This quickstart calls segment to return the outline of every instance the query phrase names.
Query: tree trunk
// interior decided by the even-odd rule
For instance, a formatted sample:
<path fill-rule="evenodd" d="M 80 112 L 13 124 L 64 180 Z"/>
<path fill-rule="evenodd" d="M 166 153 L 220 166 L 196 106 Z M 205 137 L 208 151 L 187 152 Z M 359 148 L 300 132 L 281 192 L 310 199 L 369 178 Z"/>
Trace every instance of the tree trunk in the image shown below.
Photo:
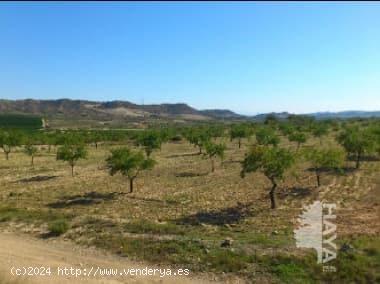
<path fill-rule="evenodd" d="M 241 147 L 241 139 L 239 137 L 238 144 L 240 150 Z"/>
<path fill-rule="evenodd" d="M 31 156 L 31 165 L 33 168 L 34 164 L 34 156 Z"/>
<path fill-rule="evenodd" d="M 214 172 L 215 168 L 214 161 L 215 160 L 211 159 L 211 172 Z"/>
<path fill-rule="evenodd" d="M 277 187 L 277 184 L 276 183 L 272 178 L 271 182 L 272 180 L 272 187 L 269 194 L 270 195 L 271 205 L 271 209 L 275 209 L 276 207 L 275 195 L 275 191 Z"/>
<path fill-rule="evenodd" d="M 133 193 L 133 180 L 135 179 L 131 178 L 129 180 L 129 189 L 130 191 L 128 192 Z"/>
<path fill-rule="evenodd" d="M 95 143 L 95 147 L 97 150 L 98 146 L 98 143 L 96 141 Z"/>
<path fill-rule="evenodd" d="M 9 160 L 9 152 L 4 152 L 5 154 L 6 160 Z"/>
<path fill-rule="evenodd" d="M 197 146 L 199 147 L 199 154 L 202 154 L 202 147 L 201 146 Z"/>
<path fill-rule="evenodd" d="M 298 153 L 301 143 L 297 143 L 296 153 L 297 151 Z"/>
<path fill-rule="evenodd" d="M 73 178 L 74 176 L 74 166 L 72 163 L 71 168 L 71 172 Z"/>
<path fill-rule="evenodd" d="M 357 153 L 356 162 L 356 169 L 359 169 L 360 167 L 361 152 L 359 152 Z"/>
<path fill-rule="evenodd" d="M 317 186 L 320 187 L 320 172 L 319 174 L 318 170 L 315 171 L 317 180 Z"/>

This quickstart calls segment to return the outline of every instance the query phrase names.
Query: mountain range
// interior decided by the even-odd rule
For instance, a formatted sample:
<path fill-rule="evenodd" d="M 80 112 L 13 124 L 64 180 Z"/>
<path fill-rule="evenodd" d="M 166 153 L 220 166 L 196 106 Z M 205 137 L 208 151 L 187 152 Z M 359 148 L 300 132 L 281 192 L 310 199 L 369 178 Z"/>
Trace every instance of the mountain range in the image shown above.
<path fill-rule="evenodd" d="M 230 120 L 263 120 L 269 114 L 261 114 L 253 116 L 249 116 L 241 115 L 226 109 L 216 109 L 198 110 L 184 103 L 139 105 L 126 101 L 119 101 L 99 102 L 84 100 L 74 100 L 68 99 L 46 100 L 31 99 L 17 100 L 6 100 L 2 99 L 0 102 L 0 114 L 23 114 L 43 116 L 48 119 L 90 120 L 99 121 L 110 121 L 114 120 L 123 121 L 140 121 L 143 119 L 154 119 L 184 121 Z M 341 112 L 321 112 L 305 114 L 319 119 L 336 118 L 345 119 L 355 117 L 380 117 L 380 111 L 345 111 Z M 285 118 L 290 114 L 286 112 L 280 113 L 270 113 L 281 119 Z"/>

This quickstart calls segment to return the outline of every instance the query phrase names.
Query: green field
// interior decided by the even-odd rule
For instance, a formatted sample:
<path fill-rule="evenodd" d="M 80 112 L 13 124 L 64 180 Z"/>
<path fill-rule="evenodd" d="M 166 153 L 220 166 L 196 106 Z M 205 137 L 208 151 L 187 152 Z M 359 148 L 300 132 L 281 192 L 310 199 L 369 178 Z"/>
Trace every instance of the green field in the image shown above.
<path fill-rule="evenodd" d="M 28 129 L 38 129 L 42 127 L 42 118 L 37 116 L 26 115 L 10 114 L 0 114 L 0 128 L 7 128 Z"/>

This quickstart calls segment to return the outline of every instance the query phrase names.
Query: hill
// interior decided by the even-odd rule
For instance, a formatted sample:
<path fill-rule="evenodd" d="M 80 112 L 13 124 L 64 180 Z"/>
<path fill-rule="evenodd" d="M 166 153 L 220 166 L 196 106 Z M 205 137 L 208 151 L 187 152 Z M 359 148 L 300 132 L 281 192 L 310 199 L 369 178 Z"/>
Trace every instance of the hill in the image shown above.
<path fill-rule="evenodd" d="M 0 114 L 7 115 L 31 115 L 45 118 L 50 126 L 75 126 L 79 124 L 82 126 L 124 126 L 130 124 L 138 124 L 142 122 L 148 123 L 155 122 L 180 122 L 226 120 L 251 120 L 262 121 L 269 115 L 275 116 L 280 119 L 285 119 L 291 114 L 287 112 L 261 114 L 253 116 L 246 116 L 238 114 L 226 109 L 216 109 L 198 110 L 184 103 L 173 103 L 140 105 L 125 101 L 119 101 L 100 102 L 84 100 L 59 99 L 55 100 L 48 100 L 26 99 L 24 100 L 0 100 Z M 339 118 L 344 119 L 356 117 L 380 117 L 380 111 L 369 112 L 363 111 L 345 111 L 343 112 L 321 112 L 306 114 L 317 119 Z"/>
<path fill-rule="evenodd" d="M 46 100 L 26 99 L 24 100 L 0 100 L 0 113 L 4 114 L 29 115 L 33 115 L 47 118 L 50 123 L 56 124 L 67 123 L 70 121 L 94 122 L 104 124 L 117 125 L 123 125 L 127 123 L 149 122 L 158 120 L 163 122 L 168 121 L 184 122 L 189 121 L 206 121 L 226 118 L 230 119 L 244 117 L 227 110 L 210 110 L 200 111 L 184 103 L 139 105 L 126 101 L 97 102 L 84 100 L 72 100 L 68 99 Z"/>

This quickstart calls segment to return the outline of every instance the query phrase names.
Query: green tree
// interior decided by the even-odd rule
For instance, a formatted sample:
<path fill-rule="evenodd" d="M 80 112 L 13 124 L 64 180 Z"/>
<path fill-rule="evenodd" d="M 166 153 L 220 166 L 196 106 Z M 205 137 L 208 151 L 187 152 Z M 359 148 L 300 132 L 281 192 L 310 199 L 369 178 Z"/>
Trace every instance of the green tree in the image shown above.
<path fill-rule="evenodd" d="M 223 160 L 226 147 L 224 144 L 217 144 L 210 141 L 211 142 L 206 143 L 205 148 L 206 153 L 204 155 L 208 157 L 210 159 L 211 163 L 211 172 L 214 172 L 215 168 L 215 160 L 214 162 L 215 157 L 219 157 L 222 161 Z"/>
<path fill-rule="evenodd" d="M 31 143 L 29 141 L 24 147 L 24 151 L 27 155 L 31 157 L 31 165 L 33 168 L 34 164 L 34 158 L 37 152 L 38 152 L 38 148 Z"/>
<path fill-rule="evenodd" d="M 327 135 L 329 130 L 328 125 L 329 124 L 323 123 L 315 123 L 312 128 L 312 132 L 313 136 L 319 139 L 320 143 L 321 146 L 322 144 L 322 137 Z"/>
<path fill-rule="evenodd" d="M 315 148 L 308 150 L 305 153 L 307 160 L 311 162 L 312 167 L 315 173 L 318 187 L 321 185 L 320 178 L 321 180 L 321 173 L 325 171 L 340 170 L 344 162 L 344 158 L 345 156 L 344 152 L 338 149 L 318 149 Z"/>
<path fill-rule="evenodd" d="M 102 142 L 103 137 L 102 132 L 98 131 L 92 131 L 89 133 L 89 137 L 90 143 L 91 141 L 94 145 L 96 150 L 98 147 L 98 145 L 101 140 Z"/>
<path fill-rule="evenodd" d="M 376 144 L 376 140 L 375 138 L 369 129 L 362 129 L 357 126 L 352 127 L 347 127 L 337 138 L 338 142 L 344 147 L 348 155 L 353 155 L 356 162 L 356 169 L 359 169 L 361 160 L 364 154 L 368 154 L 375 150 Z"/>
<path fill-rule="evenodd" d="M 191 128 L 187 130 L 185 134 L 186 139 L 188 140 L 190 144 L 194 145 L 194 147 L 198 147 L 199 151 L 199 154 L 202 154 L 202 151 L 204 147 L 210 140 L 210 136 L 206 131 L 202 129 Z"/>
<path fill-rule="evenodd" d="M 106 159 L 107 166 L 111 176 L 119 172 L 123 175 L 127 177 L 129 181 L 129 185 L 130 193 L 134 192 L 133 191 L 133 183 L 135 179 L 141 171 L 146 170 L 152 169 L 155 163 L 154 159 L 146 158 L 142 152 L 135 152 L 126 147 L 121 148 L 117 149 L 111 151 L 111 155 Z"/>
<path fill-rule="evenodd" d="M 297 144 L 297 153 L 301 145 L 302 144 L 306 142 L 308 137 L 307 137 L 306 133 L 299 131 L 295 131 L 297 132 L 294 132 L 288 136 L 289 141 L 298 143 Z"/>
<path fill-rule="evenodd" d="M 267 145 L 265 146 L 271 145 L 276 146 L 279 144 L 280 140 L 276 133 L 274 129 L 269 127 L 262 127 L 256 131 L 256 140 L 259 145 Z"/>
<path fill-rule="evenodd" d="M 223 125 L 211 125 L 213 126 L 209 126 L 206 130 L 210 137 L 214 138 L 215 139 L 221 137 L 223 137 L 225 133 L 225 129 Z"/>
<path fill-rule="evenodd" d="M 71 173 L 73 177 L 74 175 L 74 167 L 76 163 L 79 159 L 85 159 L 87 156 L 87 152 L 86 147 L 82 144 L 69 144 L 67 143 L 59 147 L 57 151 L 57 157 L 56 155 L 57 160 L 60 160 L 68 162 L 71 167 Z"/>
<path fill-rule="evenodd" d="M 287 122 L 284 122 L 279 125 L 279 129 L 282 134 L 282 135 L 287 136 L 291 135 L 295 130 L 294 131 L 294 126 L 291 124 Z"/>
<path fill-rule="evenodd" d="M 266 116 L 264 120 L 264 124 L 267 125 L 272 125 L 272 126 L 276 125 L 279 121 L 279 120 L 275 113 L 271 113 L 267 115 Z"/>
<path fill-rule="evenodd" d="M 244 178 L 247 173 L 253 172 L 260 171 L 269 179 L 272 184 L 269 194 L 272 209 L 276 209 L 275 192 L 279 180 L 283 179 L 285 171 L 291 167 L 294 163 L 293 154 L 288 150 L 276 147 L 260 146 L 255 146 L 246 156 L 242 163 L 241 177 Z"/>
<path fill-rule="evenodd" d="M 137 145 L 143 147 L 148 158 L 150 156 L 154 149 L 159 149 L 161 146 L 162 141 L 161 143 L 160 135 L 158 132 L 152 131 L 148 131 L 141 133 L 137 138 Z"/>
<path fill-rule="evenodd" d="M 22 142 L 23 137 L 21 133 L 16 131 L 0 131 L 0 147 L 2 148 L 5 155 L 7 161 L 9 159 L 9 155 L 12 149 L 13 148 L 19 146 Z"/>
<path fill-rule="evenodd" d="M 243 124 L 232 125 L 230 132 L 230 140 L 238 139 L 238 144 L 239 150 L 241 147 L 241 140 L 250 136 L 251 134 L 250 128 L 247 126 Z"/>

